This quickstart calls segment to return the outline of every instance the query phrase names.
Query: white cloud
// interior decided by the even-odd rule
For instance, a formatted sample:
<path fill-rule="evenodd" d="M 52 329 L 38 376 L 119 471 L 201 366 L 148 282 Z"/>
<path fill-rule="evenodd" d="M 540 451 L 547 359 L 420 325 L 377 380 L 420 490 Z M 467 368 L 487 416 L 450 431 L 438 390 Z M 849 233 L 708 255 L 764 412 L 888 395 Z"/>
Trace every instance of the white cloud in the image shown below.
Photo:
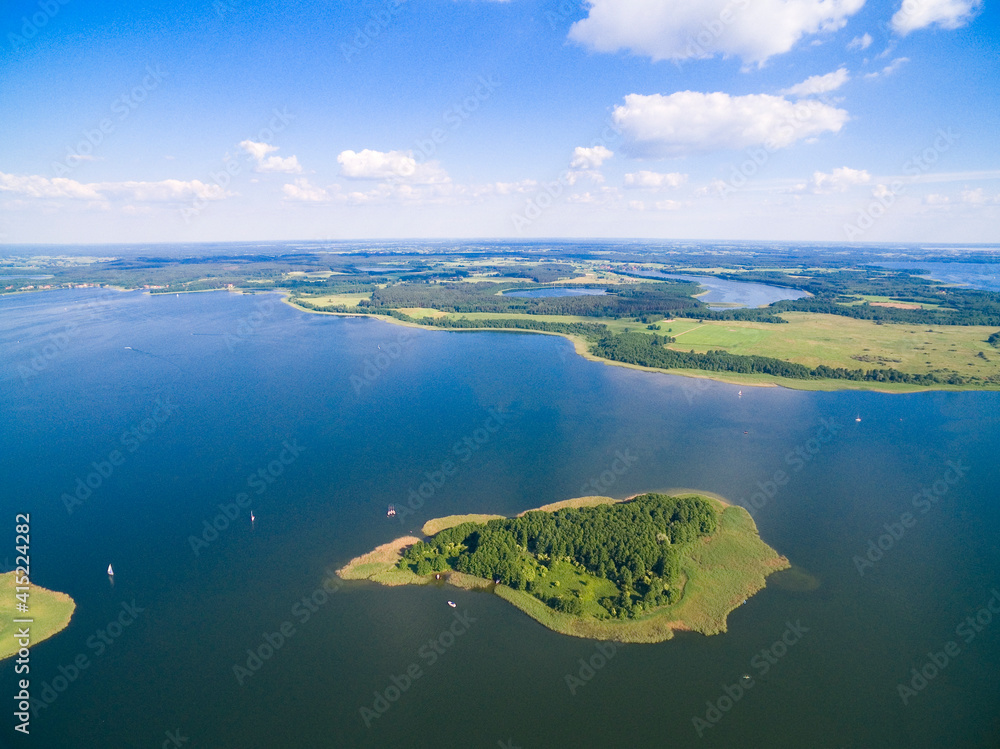
<path fill-rule="evenodd" d="M 278 147 L 266 143 L 244 140 L 238 145 L 257 162 L 255 172 L 272 172 L 297 174 L 303 171 L 295 155 L 285 158 L 274 156 L 267 156 L 267 154 L 277 151 Z"/>
<path fill-rule="evenodd" d="M 870 34 L 866 33 L 859 37 L 855 37 L 847 44 L 847 49 L 853 51 L 859 51 L 867 49 L 872 44 L 873 40 Z"/>
<path fill-rule="evenodd" d="M 882 76 L 887 76 L 892 74 L 904 64 L 910 61 L 909 58 L 903 57 L 895 58 L 890 64 L 886 66 L 880 71 L 865 74 L 865 79 L 873 79 Z"/>
<path fill-rule="evenodd" d="M 708 185 L 700 187 L 695 191 L 695 195 L 700 197 L 711 196 L 720 197 L 726 194 L 730 187 L 726 181 L 719 179 L 711 181 Z"/>
<path fill-rule="evenodd" d="M 78 181 L 66 178 L 59 178 L 49 179 L 45 177 L 34 175 L 16 175 L 0 172 L 0 191 L 14 193 L 22 196 L 34 198 L 65 198 L 99 200 L 105 197 L 98 192 L 96 184 L 82 184 Z"/>
<path fill-rule="evenodd" d="M 285 184 L 282 189 L 286 199 L 303 202 L 325 202 L 331 199 L 330 195 L 326 189 L 313 185 L 305 178 L 298 178 L 291 184 Z"/>
<path fill-rule="evenodd" d="M 772 150 L 787 147 L 799 140 L 828 132 L 838 132 L 848 119 L 848 112 L 813 100 L 792 102 L 782 97 L 764 94 L 735 96 L 720 92 L 706 93 L 683 91 L 668 96 L 631 94 L 625 97 L 625 104 L 614 108 L 613 117 L 626 139 L 626 149 L 632 156 L 652 158 L 681 156 L 690 154 L 763 145 Z"/>
<path fill-rule="evenodd" d="M 613 156 L 613 152 L 601 145 L 592 148 L 578 147 L 574 149 L 573 157 L 570 163 L 570 169 L 588 170 L 599 169 L 605 160 L 609 159 Z"/>
<path fill-rule="evenodd" d="M 347 149 L 338 155 L 337 160 L 341 167 L 341 174 L 349 179 L 368 180 L 393 180 L 416 184 L 438 184 L 450 182 L 450 178 L 444 170 L 434 161 L 418 163 L 411 151 L 392 151 L 384 152 L 368 149 L 357 152 Z"/>
<path fill-rule="evenodd" d="M 834 168 L 829 174 L 817 171 L 813 174 L 811 183 L 808 187 L 809 191 L 818 194 L 826 194 L 834 192 L 845 192 L 851 187 L 870 183 L 871 175 L 865 170 L 859 170 L 846 167 Z"/>
<path fill-rule="evenodd" d="M 599 52 L 614 52 L 626 49 L 636 54 L 650 56 L 653 60 L 707 58 L 717 55 L 741 57 L 745 62 L 762 63 L 771 56 L 789 51 L 803 36 L 840 29 L 864 4 L 865 0 L 588 0 L 588 16 L 572 25 L 569 38 Z"/>
<path fill-rule="evenodd" d="M 900 35 L 906 35 L 913 31 L 934 25 L 947 29 L 957 29 L 969 23 L 982 8 L 982 0 L 904 0 L 900 8 L 893 16 L 891 20 L 892 29 Z"/>
<path fill-rule="evenodd" d="M 661 201 L 657 201 L 654 205 L 657 210 L 667 211 L 680 210 L 685 204 L 681 202 L 672 200 L 665 200 Z"/>
<path fill-rule="evenodd" d="M 1000 195 L 986 195 L 983 188 L 977 188 L 970 190 L 965 190 L 961 192 L 961 198 L 962 202 L 973 205 L 992 205 L 1000 203 Z"/>
<path fill-rule="evenodd" d="M 176 202 L 197 198 L 208 200 L 218 200 L 231 195 L 217 184 L 209 184 L 196 180 L 184 181 L 172 179 L 153 182 L 138 181 L 83 183 L 67 178 L 48 178 L 36 175 L 16 175 L 0 172 L 0 192 L 9 192 L 29 198 L 57 199 L 62 198 L 104 201 L 113 196 L 123 196 L 127 199 L 140 202 Z"/>
<path fill-rule="evenodd" d="M 838 89 L 849 80 L 850 76 L 846 68 L 841 68 L 836 71 L 823 75 L 811 76 L 804 81 L 778 92 L 783 95 L 801 97 L 825 93 Z"/>
<path fill-rule="evenodd" d="M 624 186 L 629 189 L 657 189 L 665 187 L 678 187 L 687 181 L 689 175 L 680 173 L 659 173 L 651 171 L 642 170 L 635 173 L 629 173 L 624 176 Z"/>

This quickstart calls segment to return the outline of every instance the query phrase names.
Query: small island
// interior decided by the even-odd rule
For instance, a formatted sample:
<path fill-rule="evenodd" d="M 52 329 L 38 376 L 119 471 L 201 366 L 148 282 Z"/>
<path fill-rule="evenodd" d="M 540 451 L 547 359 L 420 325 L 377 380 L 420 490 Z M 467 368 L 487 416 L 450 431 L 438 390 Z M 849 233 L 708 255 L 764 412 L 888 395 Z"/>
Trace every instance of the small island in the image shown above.
<path fill-rule="evenodd" d="M 621 642 L 660 642 L 672 638 L 677 630 L 716 634 L 726 631 L 728 614 L 765 586 L 767 575 L 790 567 L 789 561 L 763 542 L 748 511 L 715 497 L 686 493 L 672 495 L 649 493 L 623 500 L 604 497 L 581 497 L 527 511 L 514 518 L 486 515 L 461 515 L 431 520 L 422 528 L 423 538 L 407 535 L 347 563 L 337 574 L 345 580 L 368 580 L 387 585 L 446 583 L 460 588 L 492 591 L 550 629 L 571 636 Z"/>
<path fill-rule="evenodd" d="M 65 629 L 69 624 L 76 605 L 69 595 L 31 584 L 28 602 L 29 611 L 25 613 L 17 612 L 16 585 L 17 572 L 0 573 L 0 655 L 0 661 L 18 654 L 19 645 L 15 635 L 19 627 L 30 626 L 30 646 L 32 647 Z M 15 624 L 13 619 L 29 618 L 33 620 L 29 625 Z"/>

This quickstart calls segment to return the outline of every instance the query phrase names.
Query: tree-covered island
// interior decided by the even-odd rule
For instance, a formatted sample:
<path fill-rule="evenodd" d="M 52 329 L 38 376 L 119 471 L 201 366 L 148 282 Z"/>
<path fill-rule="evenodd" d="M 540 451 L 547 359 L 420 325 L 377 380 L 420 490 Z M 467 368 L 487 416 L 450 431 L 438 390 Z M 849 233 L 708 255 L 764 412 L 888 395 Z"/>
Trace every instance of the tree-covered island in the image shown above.
<path fill-rule="evenodd" d="M 526 512 L 514 518 L 490 516 L 453 516 L 430 521 L 424 527 L 425 539 L 407 536 L 354 560 L 337 572 L 344 579 L 366 579 L 388 585 L 427 584 L 441 580 L 461 588 L 493 591 L 551 629 L 568 635 L 626 642 L 657 642 L 671 638 L 676 629 L 713 634 L 726 631 L 727 614 L 765 586 L 766 575 L 789 566 L 789 562 L 761 540 L 751 516 L 742 508 L 699 495 L 672 496 L 650 493 L 624 501 L 603 497 L 578 498 Z"/>

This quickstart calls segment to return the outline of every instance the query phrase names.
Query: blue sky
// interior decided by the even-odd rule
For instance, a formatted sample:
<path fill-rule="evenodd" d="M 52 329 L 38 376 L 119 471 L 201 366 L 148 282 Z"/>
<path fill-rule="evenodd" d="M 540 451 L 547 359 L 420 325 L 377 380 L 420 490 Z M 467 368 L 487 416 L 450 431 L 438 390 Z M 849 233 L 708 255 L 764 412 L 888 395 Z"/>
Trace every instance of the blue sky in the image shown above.
<path fill-rule="evenodd" d="M 1000 239 L 1000 16 L 994 6 L 973 0 L 611 0 L 430 0 L 270 3 L 240 0 L 122 3 L 38 0 L 7 3 L 0 18 L 0 242 L 97 242 L 420 237 L 624 237 L 843 241 L 996 242 Z"/>

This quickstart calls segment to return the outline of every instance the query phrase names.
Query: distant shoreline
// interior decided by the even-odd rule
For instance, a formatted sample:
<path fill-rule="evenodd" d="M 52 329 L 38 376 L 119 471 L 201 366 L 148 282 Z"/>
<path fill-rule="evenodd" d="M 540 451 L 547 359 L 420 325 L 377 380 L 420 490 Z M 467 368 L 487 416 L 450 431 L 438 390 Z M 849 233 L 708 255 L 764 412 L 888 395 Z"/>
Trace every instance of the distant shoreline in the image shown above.
<path fill-rule="evenodd" d="M 851 390 L 892 394 L 904 394 L 945 391 L 998 391 L 1000 387 L 976 387 L 965 385 L 950 385 L 942 383 L 928 386 L 907 384 L 881 383 L 851 380 L 803 380 L 762 374 L 752 375 L 692 369 L 663 369 L 616 361 L 596 356 L 591 353 L 585 340 L 573 334 L 529 329 L 485 327 L 481 328 L 444 328 L 417 324 L 390 316 L 361 312 L 331 312 L 306 308 L 295 304 L 290 298 L 290 292 L 280 292 L 284 303 L 299 311 L 314 314 L 375 319 L 396 325 L 428 331 L 452 333 L 479 332 L 519 333 L 561 336 L 572 343 L 577 354 L 590 361 L 649 372 L 674 375 L 695 379 L 706 379 L 727 384 L 748 387 L 784 387 L 789 389 L 818 392 L 834 392 Z"/>
<path fill-rule="evenodd" d="M 64 630 L 70 622 L 77 605 L 68 594 L 54 591 L 30 583 L 27 603 L 29 612 L 23 613 L 16 611 L 15 589 L 16 585 L 16 572 L 10 572 L 0 575 L 0 589 L 4 598 L 0 601 L 0 662 L 19 653 L 19 646 L 15 634 L 19 627 L 27 626 L 30 631 L 30 648 Z M 26 625 L 12 621 L 20 618 L 29 618 L 34 620 Z"/>

